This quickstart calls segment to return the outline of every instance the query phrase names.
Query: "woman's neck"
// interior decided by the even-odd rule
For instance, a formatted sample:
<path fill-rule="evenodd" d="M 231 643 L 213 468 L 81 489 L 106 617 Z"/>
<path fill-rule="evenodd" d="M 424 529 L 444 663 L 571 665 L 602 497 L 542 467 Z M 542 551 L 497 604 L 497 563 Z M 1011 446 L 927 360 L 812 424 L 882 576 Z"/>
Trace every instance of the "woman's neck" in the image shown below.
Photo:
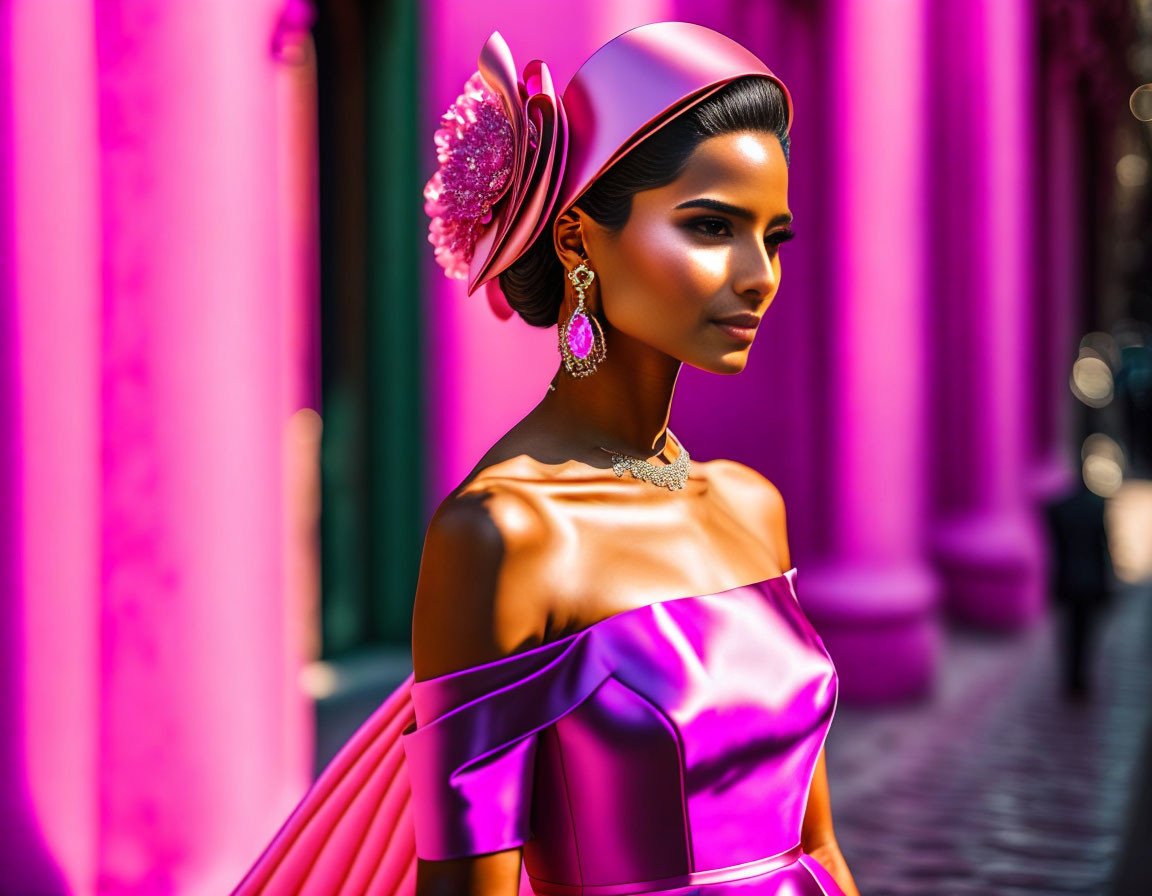
<path fill-rule="evenodd" d="M 556 389 L 548 391 L 532 413 L 557 439 L 574 448 L 598 452 L 603 447 L 628 455 L 647 459 L 662 451 L 670 463 L 679 450 L 666 436 L 672 398 L 682 362 L 646 349 L 648 357 L 642 363 L 623 357 L 623 351 L 601 362 L 593 373 L 585 377 L 573 377 L 561 365 L 552 381 Z"/>

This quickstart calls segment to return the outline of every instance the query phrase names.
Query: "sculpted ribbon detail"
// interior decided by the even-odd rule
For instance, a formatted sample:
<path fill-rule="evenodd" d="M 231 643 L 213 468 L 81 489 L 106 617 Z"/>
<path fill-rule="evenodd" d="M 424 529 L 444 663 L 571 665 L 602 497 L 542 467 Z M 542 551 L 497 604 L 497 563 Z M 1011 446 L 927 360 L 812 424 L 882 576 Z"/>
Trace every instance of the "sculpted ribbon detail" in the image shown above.
<path fill-rule="evenodd" d="M 468 79 L 460 96 L 443 115 L 435 137 L 440 166 L 424 188 L 425 211 L 431 218 L 428 238 L 435 248 L 435 257 L 449 278 L 467 279 L 469 295 L 486 282 L 489 305 L 500 318 L 507 319 L 512 313 L 494 279 L 520 256 L 539 235 L 558 198 L 567 152 L 567 118 L 547 65 L 539 59 L 527 63 L 520 78 L 510 50 L 498 30 L 493 32 L 480 52 L 479 69 Z"/>

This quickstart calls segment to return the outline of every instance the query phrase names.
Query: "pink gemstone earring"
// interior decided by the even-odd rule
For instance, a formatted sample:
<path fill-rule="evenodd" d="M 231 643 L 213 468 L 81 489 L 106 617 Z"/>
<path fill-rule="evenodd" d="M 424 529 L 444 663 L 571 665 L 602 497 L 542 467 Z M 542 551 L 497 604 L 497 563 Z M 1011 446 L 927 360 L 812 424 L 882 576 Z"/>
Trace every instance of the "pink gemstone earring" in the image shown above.
<path fill-rule="evenodd" d="M 559 346 L 565 367 L 572 376 L 581 377 L 591 374 L 605 357 L 606 351 L 603 331 L 598 320 L 585 309 L 585 290 L 592 282 L 595 275 L 586 263 L 581 263 L 567 275 L 576 290 L 578 298 L 577 306 L 572 315 L 559 327 Z"/>

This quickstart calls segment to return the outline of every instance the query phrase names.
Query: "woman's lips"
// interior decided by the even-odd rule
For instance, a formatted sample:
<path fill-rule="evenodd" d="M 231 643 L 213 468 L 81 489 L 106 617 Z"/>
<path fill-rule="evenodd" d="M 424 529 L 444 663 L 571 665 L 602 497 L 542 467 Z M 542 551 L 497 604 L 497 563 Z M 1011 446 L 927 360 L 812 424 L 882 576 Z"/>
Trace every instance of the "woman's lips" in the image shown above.
<path fill-rule="evenodd" d="M 755 328 L 743 327 L 739 327 L 715 322 L 718 327 L 729 336 L 739 341 L 749 342 L 753 340 L 755 335 Z"/>
<path fill-rule="evenodd" d="M 731 316 L 722 320 L 711 321 L 733 339 L 744 342 L 751 342 L 754 338 L 759 319 L 756 315 L 750 313 Z"/>

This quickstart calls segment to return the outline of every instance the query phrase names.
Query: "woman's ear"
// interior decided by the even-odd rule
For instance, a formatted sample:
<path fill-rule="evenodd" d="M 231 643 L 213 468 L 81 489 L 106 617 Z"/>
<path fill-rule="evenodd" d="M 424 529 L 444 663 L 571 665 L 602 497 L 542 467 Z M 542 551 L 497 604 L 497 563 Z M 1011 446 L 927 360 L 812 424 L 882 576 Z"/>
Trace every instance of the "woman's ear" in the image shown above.
<path fill-rule="evenodd" d="M 587 219 L 585 213 L 573 206 L 557 218 L 553 226 L 553 238 L 555 250 L 566 270 L 572 270 L 587 257 L 584 239 L 584 228 Z"/>

